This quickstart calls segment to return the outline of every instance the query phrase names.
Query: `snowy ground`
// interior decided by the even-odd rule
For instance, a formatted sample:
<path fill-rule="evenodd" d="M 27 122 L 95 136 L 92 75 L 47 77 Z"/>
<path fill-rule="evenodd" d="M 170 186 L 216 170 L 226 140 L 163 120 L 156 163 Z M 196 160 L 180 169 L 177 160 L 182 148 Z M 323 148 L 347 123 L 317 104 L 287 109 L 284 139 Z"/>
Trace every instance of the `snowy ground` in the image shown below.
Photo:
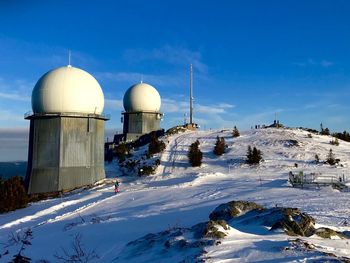
<path fill-rule="evenodd" d="M 166 255 L 156 249 L 140 251 L 133 251 L 135 257 L 125 257 L 126 244 L 150 233 L 155 233 L 180 227 L 189 228 L 198 223 L 206 221 L 211 211 L 220 204 L 233 200 L 253 201 L 267 207 L 282 206 L 299 208 L 316 219 L 317 224 L 341 231 L 350 231 L 350 227 L 345 225 L 346 221 L 350 223 L 350 192 L 335 190 L 329 187 L 317 189 L 304 189 L 292 188 L 287 181 L 289 171 L 309 173 L 314 172 L 338 176 L 344 174 L 350 178 L 350 144 L 342 141 L 338 147 L 328 144 L 332 137 L 315 135 L 308 139 L 308 133 L 300 130 L 265 129 L 243 132 L 239 138 L 232 138 L 231 131 L 204 131 L 183 133 L 165 139 L 168 143 L 156 175 L 143 178 L 122 177 L 121 193 L 113 194 L 113 184 L 106 184 L 89 190 L 81 191 L 57 198 L 32 204 L 26 208 L 0 215 L 0 253 L 4 254 L 8 249 L 8 254 L 1 257 L 0 261 L 8 262 L 18 250 L 20 246 L 9 244 L 8 237 L 15 233 L 20 233 L 31 227 L 33 233 L 33 239 L 23 254 L 34 260 L 46 259 L 53 262 L 59 262 L 53 255 L 63 255 L 62 248 L 70 253 L 75 235 L 80 234 L 83 246 L 86 251 L 95 250 L 99 257 L 95 262 L 178 262 L 182 260 L 180 251 L 177 255 Z M 283 250 L 293 238 L 281 233 L 263 233 L 253 230 L 231 228 L 220 245 L 207 247 L 206 261 L 211 262 L 311 262 L 319 258 L 319 254 L 300 250 L 286 253 Z M 332 253 L 339 257 L 350 257 L 350 245 L 347 239 L 323 239 L 313 236 L 309 238 L 300 238 L 315 245 L 318 251 Z M 204 155 L 202 168 L 189 167 L 187 157 L 188 146 L 198 138 Z M 243 163 L 248 145 L 257 146 L 263 153 L 264 162 L 256 167 L 251 167 Z M 332 167 L 314 162 L 316 153 L 323 161 L 331 147 L 343 166 Z M 217 158 L 212 152 L 217 135 L 225 137 L 228 146 L 227 153 Z M 108 177 L 118 176 L 118 169 L 115 164 L 106 166 Z M 290 140 L 299 141 L 299 146 L 292 146 Z"/>

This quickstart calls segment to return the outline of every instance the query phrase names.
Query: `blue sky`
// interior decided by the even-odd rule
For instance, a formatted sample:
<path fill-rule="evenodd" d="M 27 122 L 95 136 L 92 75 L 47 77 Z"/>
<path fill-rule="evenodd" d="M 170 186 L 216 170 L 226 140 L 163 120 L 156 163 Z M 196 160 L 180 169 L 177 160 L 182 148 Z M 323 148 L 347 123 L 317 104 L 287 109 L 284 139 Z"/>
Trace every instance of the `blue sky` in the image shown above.
<path fill-rule="evenodd" d="M 106 101 L 105 112 L 111 114 L 111 120 L 105 124 L 108 130 L 119 130 L 123 95 L 127 88 L 142 79 L 157 88 L 162 98 L 162 109 L 165 115 L 162 125 L 165 129 L 181 123 L 188 104 L 189 64 L 194 64 L 194 83 L 195 111 L 194 120 L 204 128 L 222 128 L 236 125 L 241 129 L 246 129 L 256 124 L 271 123 L 276 112 L 281 122 L 289 126 L 304 126 L 318 129 L 321 122 L 332 131 L 350 130 L 350 29 L 350 1 L 343 0 L 321 1 L 246 1 L 87 1 L 13 0 L 0 2 L 0 130 L 28 129 L 29 123 L 23 119 L 23 114 L 31 109 L 30 98 L 32 89 L 39 78 L 48 70 L 68 64 L 68 50 L 72 50 L 72 65 L 84 69 L 96 77 L 103 89 Z"/>

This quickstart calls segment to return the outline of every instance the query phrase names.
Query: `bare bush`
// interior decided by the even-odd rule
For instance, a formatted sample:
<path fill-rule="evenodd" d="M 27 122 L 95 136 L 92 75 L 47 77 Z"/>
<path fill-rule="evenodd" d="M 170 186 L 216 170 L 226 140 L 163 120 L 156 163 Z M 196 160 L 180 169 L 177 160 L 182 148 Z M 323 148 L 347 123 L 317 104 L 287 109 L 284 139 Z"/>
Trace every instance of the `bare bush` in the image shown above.
<path fill-rule="evenodd" d="M 18 253 L 14 255 L 11 261 L 9 262 L 14 263 L 27 263 L 31 262 L 31 259 L 27 257 L 23 254 L 25 249 L 29 246 L 31 245 L 32 235 L 32 230 L 29 228 L 23 232 L 13 233 L 9 234 L 8 239 L 8 241 L 5 247 L 6 248 L 14 246 L 18 246 L 20 247 Z M 7 250 L 4 254 L 9 254 Z"/>
<path fill-rule="evenodd" d="M 66 249 L 61 247 L 61 253 L 55 253 L 54 257 L 58 260 L 63 262 L 76 263 L 86 263 L 96 259 L 99 259 L 99 257 L 95 250 L 89 250 L 87 251 L 83 246 L 82 241 L 82 237 L 80 233 L 79 233 L 77 234 L 76 234 L 69 250 L 71 251 L 69 251 Z"/>

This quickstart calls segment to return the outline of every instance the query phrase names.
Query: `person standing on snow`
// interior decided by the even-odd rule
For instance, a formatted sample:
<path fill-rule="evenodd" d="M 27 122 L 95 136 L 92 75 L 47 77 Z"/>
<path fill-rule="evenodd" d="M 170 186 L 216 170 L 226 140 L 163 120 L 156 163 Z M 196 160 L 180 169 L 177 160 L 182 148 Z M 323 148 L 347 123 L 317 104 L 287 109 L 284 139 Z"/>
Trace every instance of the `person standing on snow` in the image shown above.
<path fill-rule="evenodd" d="M 118 180 L 117 179 L 114 185 L 115 188 L 114 191 L 116 195 L 119 191 L 119 184 L 120 184 Z"/>

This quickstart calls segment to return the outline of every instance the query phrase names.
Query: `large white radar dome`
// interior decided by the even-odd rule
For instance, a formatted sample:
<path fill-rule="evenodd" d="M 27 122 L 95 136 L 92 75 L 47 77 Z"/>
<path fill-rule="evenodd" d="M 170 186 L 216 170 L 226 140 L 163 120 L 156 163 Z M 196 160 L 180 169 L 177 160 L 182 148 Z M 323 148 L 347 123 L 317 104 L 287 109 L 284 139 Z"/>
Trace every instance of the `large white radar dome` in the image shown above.
<path fill-rule="evenodd" d="M 73 113 L 96 114 L 102 114 L 104 107 L 104 97 L 103 92 L 99 84 L 95 78 L 84 70 L 69 66 L 68 66 L 55 69 L 48 72 L 39 79 L 34 88 L 32 94 L 32 109 L 34 113 Z"/>
<path fill-rule="evenodd" d="M 140 83 L 132 86 L 127 90 L 124 96 L 123 101 L 124 108 L 126 112 L 135 112 L 139 111 L 146 112 L 159 112 L 161 105 L 161 100 L 160 96 L 158 92 L 155 88 L 148 84 L 144 83 Z"/>

